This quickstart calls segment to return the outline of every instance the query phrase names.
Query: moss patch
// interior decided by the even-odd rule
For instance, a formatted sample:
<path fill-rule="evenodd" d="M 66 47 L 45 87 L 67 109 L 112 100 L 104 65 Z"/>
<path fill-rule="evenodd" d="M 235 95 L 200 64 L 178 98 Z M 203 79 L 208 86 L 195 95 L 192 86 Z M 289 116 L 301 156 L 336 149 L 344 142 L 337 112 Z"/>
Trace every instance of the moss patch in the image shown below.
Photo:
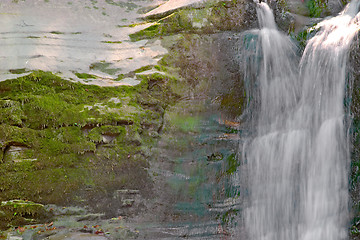
<path fill-rule="evenodd" d="M 123 42 L 121 41 L 102 41 L 102 43 L 115 44 L 119 44 Z"/>
<path fill-rule="evenodd" d="M 50 33 L 52 34 L 61 35 L 62 34 L 66 34 L 64 32 L 56 31 L 51 31 Z"/>
<path fill-rule="evenodd" d="M 112 199 L 113 192 L 121 188 L 139 189 L 145 194 L 149 194 L 150 183 L 146 170 L 148 164 L 143 149 L 151 149 L 161 128 L 164 109 L 176 101 L 177 95 L 172 92 L 169 84 L 177 79 L 169 76 L 155 75 L 141 76 L 143 82 L 135 87 L 122 86 L 118 87 L 102 87 L 71 82 L 47 72 L 38 71 L 19 78 L 0 82 L 0 200 L 19 199 L 28 199 L 39 203 L 72 204 L 84 204 L 111 215 L 115 206 L 121 204 Z M 16 152 L 9 155 L 11 149 L 16 149 Z"/>
<path fill-rule="evenodd" d="M 43 220 L 47 219 L 50 215 L 45 209 L 43 205 L 29 201 L 17 200 L 11 200 L 9 201 L 2 201 L 0 205 L 0 228 L 3 229 L 10 228 L 8 227 L 29 224 L 34 224 L 39 220 Z"/>
<path fill-rule="evenodd" d="M 74 73 L 78 78 L 83 79 L 95 79 L 98 78 L 94 75 L 86 73 Z"/>
<path fill-rule="evenodd" d="M 226 30 L 243 30 L 249 28 L 256 20 L 253 16 L 255 14 L 255 8 L 245 1 L 240 0 L 219 2 L 215 4 L 211 4 L 203 8 L 197 9 L 181 9 L 176 11 L 171 14 L 160 19 L 156 19 L 157 16 L 149 16 L 150 20 L 155 21 L 154 25 L 133 34 L 129 35 L 132 41 L 137 41 L 142 39 L 146 39 L 180 33 L 197 33 L 199 34 L 204 33 L 208 34 Z"/>
<path fill-rule="evenodd" d="M 109 67 L 113 64 L 105 62 L 97 62 L 90 65 L 90 67 L 91 70 L 98 70 L 105 73 L 112 75 L 113 75 L 121 69 L 111 68 Z"/>

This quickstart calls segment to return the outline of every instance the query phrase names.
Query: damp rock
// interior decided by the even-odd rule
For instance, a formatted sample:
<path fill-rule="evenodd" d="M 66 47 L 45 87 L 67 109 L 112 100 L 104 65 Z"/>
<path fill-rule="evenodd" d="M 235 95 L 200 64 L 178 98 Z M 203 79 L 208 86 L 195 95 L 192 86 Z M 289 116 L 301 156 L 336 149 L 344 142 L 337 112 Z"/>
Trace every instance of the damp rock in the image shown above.
<path fill-rule="evenodd" d="M 44 221 L 50 217 L 51 215 L 45 208 L 43 204 L 35 203 L 30 201 L 20 200 L 10 200 L 8 201 L 2 201 L 0 205 L 0 229 L 4 230 L 8 228 L 8 227 L 35 223 L 39 222 Z"/>

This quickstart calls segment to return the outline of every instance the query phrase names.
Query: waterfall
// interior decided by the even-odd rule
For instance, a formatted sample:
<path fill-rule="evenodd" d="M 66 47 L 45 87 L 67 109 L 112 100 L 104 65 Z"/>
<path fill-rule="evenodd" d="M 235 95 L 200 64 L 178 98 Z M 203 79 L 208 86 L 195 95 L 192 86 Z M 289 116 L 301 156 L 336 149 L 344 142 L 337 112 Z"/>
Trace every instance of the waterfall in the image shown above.
<path fill-rule="evenodd" d="M 296 48 L 287 36 L 277 30 L 272 12 L 267 3 L 258 3 L 258 14 L 260 29 L 251 31 L 253 49 L 249 49 L 249 44 L 243 53 L 244 59 L 245 79 L 257 82 L 252 84 L 251 93 L 255 99 L 249 104 L 249 108 L 255 108 L 256 134 L 243 148 L 244 163 L 240 174 L 246 176 L 247 186 L 246 192 L 247 202 L 244 217 L 248 239 L 256 240 L 338 240 L 347 238 L 348 207 L 348 180 L 349 150 L 343 100 L 346 88 L 346 63 L 349 46 L 360 27 L 358 11 L 359 1 L 353 1 L 337 16 L 323 21 L 315 26 L 313 30 L 318 32 L 309 41 L 300 60 L 296 56 Z"/>

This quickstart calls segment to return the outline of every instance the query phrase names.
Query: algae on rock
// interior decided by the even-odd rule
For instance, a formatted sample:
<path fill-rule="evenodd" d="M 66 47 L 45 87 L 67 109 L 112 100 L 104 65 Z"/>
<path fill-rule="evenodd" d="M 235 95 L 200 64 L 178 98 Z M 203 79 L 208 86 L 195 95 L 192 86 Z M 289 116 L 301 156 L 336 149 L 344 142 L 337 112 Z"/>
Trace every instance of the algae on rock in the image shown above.
<path fill-rule="evenodd" d="M 12 199 L 27 199 L 45 204 L 49 203 L 63 205 L 72 204 L 87 205 L 98 211 L 102 211 L 112 215 L 114 207 L 123 208 L 122 204 L 113 201 L 111 195 L 114 191 L 124 188 L 139 189 L 141 194 L 150 195 L 151 182 L 146 171 L 148 164 L 146 154 L 142 154 L 142 149 L 151 148 L 155 141 L 156 134 L 162 127 L 163 109 L 176 100 L 176 95 L 172 93 L 168 85 L 176 79 L 160 75 L 141 76 L 142 83 L 134 87 L 123 86 L 117 87 L 102 87 L 70 82 L 48 72 L 36 71 L 26 76 L 0 82 L 0 116 L 2 116 L 0 124 L 0 200 L 4 201 Z M 96 201 L 97 197 L 103 201 Z M 13 224 L 9 219 L 8 223 Z"/>
<path fill-rule="evenodd" d="M 35 203 L 30 201 L 18 200 L 10 200 L 8 201 L 2 201 L 0 205 L 0 229 L 5 229 L 13 225 L 15 226 L 27 224 L 34 224 L 38 222 L 34 219 L 43 220 L 41 221 L 48 219 L 52 214 L 46 210 L 42 204 Z"/>
<path fill-rule="evenodd" d="M 160 15 L 148 16 L 148 20 L 156 22 L 153 25 L 145 29 L 129 35 L 132 41 L 137 41 L 143 39 L 148 39 L 156 37 L 161 37 L 181 33 L 194 33 L 201 34 L 203 33 L 208 34 L 217 33 L 221 31 L 239 31 L 251 28 L 251 26 L 256 26 L 257 22 L 255 17 L 256 15 L 255 5 L 243 0 L 236 0 L 234 1 L 221 1 L 217 3 L 197 9 L 180 9 L 166 16 Z"/>

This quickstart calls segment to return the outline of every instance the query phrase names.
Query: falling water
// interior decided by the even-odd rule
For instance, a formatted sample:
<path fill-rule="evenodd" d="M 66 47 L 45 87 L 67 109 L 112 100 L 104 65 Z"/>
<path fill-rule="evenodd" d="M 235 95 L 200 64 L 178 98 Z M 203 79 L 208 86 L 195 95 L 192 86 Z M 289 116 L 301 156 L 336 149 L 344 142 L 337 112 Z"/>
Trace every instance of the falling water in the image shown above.
<path fill-rule="evenodd" d="M 252 38 L 254 50 L 247 48 L 245 66 L 245 78 L 255 80 L 258 88 L 252 90 L 255 100 L 249 105 L 257 110 L 257 118 L 256 135 L 243 149 L 245 162 L 242 173 L 246 176 L 248 184 L 248 205 L 245 211 L 245 223 L 249 239 L 256 240 L 338 240 L 347 238 L 348 202 L 347 170 L 349 161 L 349 153 L 343 101 L 346 87 L 346 67 L 347 53 L 353 38 L 359 29 L 358 1 L 353 1 L 336 17 L 322 21 L 312 29 L 318 32 L 309 41 L 299 62 L 296 58 L 295 48 L 288 37 L 277 31 L 273 15 L 266 3 L 258 3 L 258 14 L 260 29 L 250 32 L 258 38 Z"/>

